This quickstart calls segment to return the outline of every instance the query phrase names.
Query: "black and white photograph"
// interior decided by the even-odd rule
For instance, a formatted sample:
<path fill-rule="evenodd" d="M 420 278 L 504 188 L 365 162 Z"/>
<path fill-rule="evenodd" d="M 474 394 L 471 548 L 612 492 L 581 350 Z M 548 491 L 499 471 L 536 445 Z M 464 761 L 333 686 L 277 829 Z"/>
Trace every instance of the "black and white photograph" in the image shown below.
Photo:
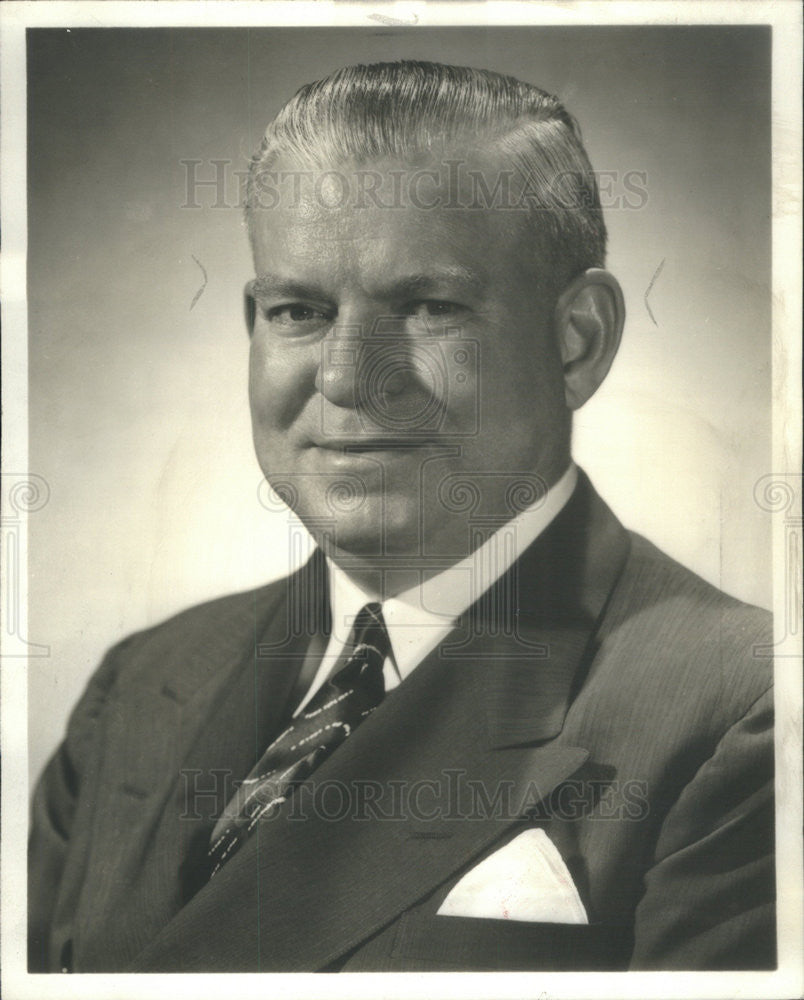
<path fill-rule="evenodd" d="M 2 13 L 3 263 L 3 971 L 7 996 L 241 996 L 797 997 L 802 989 L 800 252 L 801 12 L 795 3 L 486 4 L 235 4 L 10 3 Z"/>

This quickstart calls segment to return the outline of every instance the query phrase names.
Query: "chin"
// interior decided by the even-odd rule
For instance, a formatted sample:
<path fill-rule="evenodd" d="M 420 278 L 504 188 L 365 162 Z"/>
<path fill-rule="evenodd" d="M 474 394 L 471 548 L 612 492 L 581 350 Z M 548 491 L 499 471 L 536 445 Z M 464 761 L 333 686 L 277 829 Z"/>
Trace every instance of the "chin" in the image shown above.
<path fill-rule="evenodd" d="M 335 535 L 330 537 L 334 543 L 326 547 L 364 559 L 380 559 L 384 556 L 418 556 L 422 548 L 419 536 L 419 526 L 414 516 L 401 522 L 386 515 L 384 530 L 382 514 L 378 511 L 374 517 L 369 513 L 361 517 L 356 515 L 338 518 Z"/>

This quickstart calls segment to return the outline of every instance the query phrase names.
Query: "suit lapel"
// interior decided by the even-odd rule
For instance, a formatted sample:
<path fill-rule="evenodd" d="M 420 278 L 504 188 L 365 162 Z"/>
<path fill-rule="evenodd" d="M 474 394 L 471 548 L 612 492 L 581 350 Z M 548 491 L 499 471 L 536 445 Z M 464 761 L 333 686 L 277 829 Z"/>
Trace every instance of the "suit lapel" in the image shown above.
<path fill-rule="evenodd" d="M 193 802 L 191 784 L 197 780 L 202 800 L 215 777 L 214 768 L 235 770 L 242 777 L 239 757 L 257 745 L 253 728 L 249 742 L 247 707 L 236 730 L 216 723 L 233 687 L 252 694 L 248 708 L 254 713 L 254 688 L 263 688 L 259 701 L 268 714 L 261 720 L 264 731 L 279 727 L 286 701 L 310 638 L 308 626 L 296 616 L 299 593 L 309 594 L 309 574 L 314 567 L 310 563 L 286 582 L 244 596 L 201 622 L 195 617 L 184 642 L 173 640 L 162 657 L 147 645 L 139 655 L 144 665 L 158 658 L 157 670 L 150 669 L 144 679 L 136 660 L 127 675 L 133 679 L 107 711 L 106 753 L 100 779 L 91 842 L 102 847 L 103 855 L 91 854 L 75 930 L 75 952 L 84 971 L 115 967 L 115 956 L 126 961 L 182 906 L 186 891 L 174 858 L 186 856 L 198 802 Z M 215 792 L 224 799 L 231 786 L 222 784 Z"/>
<path fill-rule="evenodd" d="M 490 740 L 494 747 L 512 746 L 529 741 L 550 739 L 561 732 L 565 715 L 582 682 L 596 650 L 593 645 L 598 622 L 627 558 L 630 542 L 627 534 L 581 470 L 574 495 L 541 537 L 527 551 L 499 584 L 510 597 L 497 638 L 489 650 L 479 643 L 487 666 L 485 699 Z M 468 612 L 469 634 L 483 634 L 482 604 L 478 601 Z M 459 655 L 462 641 L 460 629 L 445 646 L 444 655 Z"/>
<path fill-rule="evenodd" d="M 627 553 L 626 535 L 583 478 L 569 505 L 496 587 L 514 595 L 493 633 L 486 626 L 483 600 L 472 607 L 442 647 L 428 657 L 296 794 L 280 817 L 263 822 L 247 844 L 175 918 L 136 961 L 136 969 L 299 971 L 324 968 L 440 887 L 577 770 L 589 756 L 586 748 L 567 745 L 560 736 L 566 710 L 582 677 L 593 629 Z"/>

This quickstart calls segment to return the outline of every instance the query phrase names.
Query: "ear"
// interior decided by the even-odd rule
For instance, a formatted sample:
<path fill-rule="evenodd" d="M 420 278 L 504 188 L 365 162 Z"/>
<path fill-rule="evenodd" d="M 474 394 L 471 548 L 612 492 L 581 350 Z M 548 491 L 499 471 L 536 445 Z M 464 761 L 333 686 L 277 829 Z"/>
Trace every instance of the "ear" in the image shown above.
<path fill-rule="evenodd" d="M 555 328 L 563 367 L 566 405 L 571 410 L 579 409 L 594 393 L 606 377 L 619 346 L 625 318 L 625 309 L 622 291 L 615 277 L 606 270 L 594 268 L 585 271 L 570 283 L 558 299 L 555 314 Z"/>

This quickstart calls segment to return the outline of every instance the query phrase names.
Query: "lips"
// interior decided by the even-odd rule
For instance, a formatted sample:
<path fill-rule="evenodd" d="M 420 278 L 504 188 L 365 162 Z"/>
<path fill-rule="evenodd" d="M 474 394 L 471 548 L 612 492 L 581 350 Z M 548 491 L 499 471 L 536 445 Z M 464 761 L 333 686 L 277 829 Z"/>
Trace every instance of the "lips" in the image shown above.
<path fill-rule="evenodd" d="M 357 438 L 329 438 L 311 442 L 311 446 L 324 450 L 349 454 L 357 454 L 384 451 L 421 449 L 433 446 L 436 442 L 431 438 L 394 438 L 390 437 L 372 438 L 355 437 Z"/>

